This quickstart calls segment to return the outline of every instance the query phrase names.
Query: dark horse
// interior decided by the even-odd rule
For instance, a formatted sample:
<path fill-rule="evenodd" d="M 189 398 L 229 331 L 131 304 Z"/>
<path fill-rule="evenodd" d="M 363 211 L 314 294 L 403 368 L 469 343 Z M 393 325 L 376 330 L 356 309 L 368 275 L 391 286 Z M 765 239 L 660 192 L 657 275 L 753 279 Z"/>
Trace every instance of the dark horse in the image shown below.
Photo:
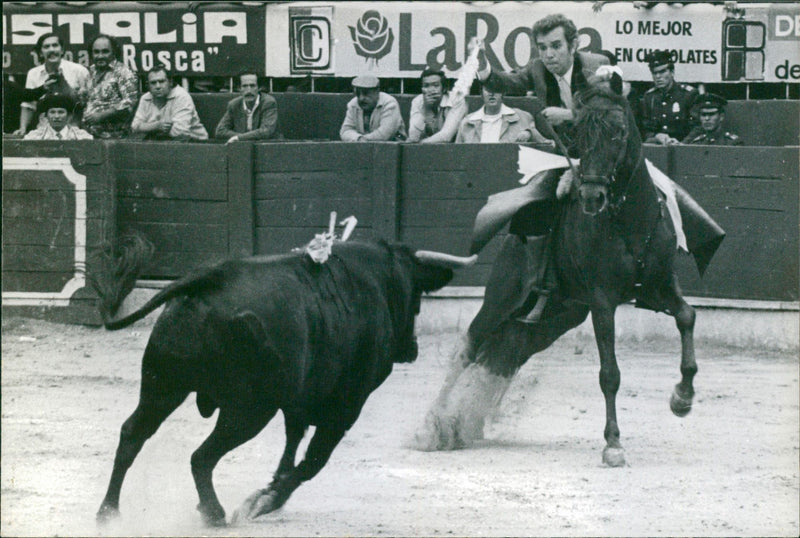
<path fill-rule="evenodd" d="M 614 401 L 621 381 L 615 353 L 615 311 L 618 305 L 635 299 L 637 305 L 674 316 L 681 338 L 681 380 L 675 387 L 670 404 L 673 414 L 684 417 L 690 411 L 694 392 L 692 382 L 697 370 L 693 345 L 694 310 L 681 296 L 673 269 L 677 239 L 664 202 L 648 172 L 633 115 L 625 99 L 599 86 L 576 95 L 578 116 L 575 143 L 580 159 L 569 200 L 564 204 L 552 237 L 552 256 L 558 284 L 539 323 L 525 324 L 512 312 L 479 336 L 474 330 L 480 312 L 455 359 L 440 394 L 426 418 L 425 425 L 416 435 L 416 448 L 427 450 L 459 448 L 474 438 L 482 438 L 483 422 L 496 406 L 517 370 L 535 353 L 546 348 L 567 331 L 582 323 L 590 311 L 601 362 L 599 381 L 606 403 L 605 448 L 602 461 L 611 466 L 625 465 Z M 482 312 L 500 291 L 492 283 L 503 279 L 490 276 Z M 493 271 L 514 271 L 512 262 L 495 264 Z M 512 248 L 520 240 L 509 235 L 502 249 Z"/>

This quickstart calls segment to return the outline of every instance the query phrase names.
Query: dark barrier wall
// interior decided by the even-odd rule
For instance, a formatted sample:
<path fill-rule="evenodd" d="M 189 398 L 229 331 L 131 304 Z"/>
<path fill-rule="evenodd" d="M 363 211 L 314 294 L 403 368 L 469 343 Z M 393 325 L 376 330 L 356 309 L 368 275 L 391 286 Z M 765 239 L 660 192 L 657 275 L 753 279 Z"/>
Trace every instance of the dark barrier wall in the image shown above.
<path fill-rule="evenodd" d="M 314 235 L 327 229 L 331 211 L 337 211 L 338 221 L 352 215 L 358 219 L 357 231 L 360 237 L 393 239 L 397 237 L 396 207 L 398 178 L 397 169 L 400 158 L 401 146 L 396 144 L 296 143 L 254 145 L 254 199 L 255 253 L 283 252 L 307 243 Z"/>
<path fill-rule="evenodd" d="M 739 135 L 748 146 L 794 146 L 800 144 L 800 101 L 786 100 L 744 100 L 729 102 L 724 123 L 726 129 Z M 347 102 L 353 98 L 352 94 L 294 93 L 273 93 L 278 105 L 280 128 L 285 138 L 292 140 L 339 140 L 339 129 L 344 118 Z M 224 113 L 227 102 L 233 97 L 229 94 L 192 93 L 201 120 L 212 137 L 217 124 Z M 408 124 L 410 105 L 413 95 L 394 95 L 398 100 L 404 120 Z M 531 111 L 530 99 L 522 97 L 507 97 L 503 100 L 510 106 Z M 468 96 L 469 110 L 474 111 L 482 105 L 480 96 Z"/>
<path fill-rule="evenodd" d="M 680 281 L 689 294 L 737 298 L 773 298 L 798 299 L 798 255 L 800 248 L 798 241 L 798 207 L 800 200 L 798 158 L 798 148 L 675 147 L 671 155 L 670 175 L 690 192 L 728 233 L 701 282 L 694 267 L 681 266 Z"/>
<path fill-rule="evenodd" d="M 126 142 L 54 143 L 7 141 L 3 149 L 4 159 L 25 155 L 56 155 L 68 157 L 78 170 L 95 167 L 95 174 L 116 187 L 116 230 L 138 229 L 156 243 L 156 257 L 143 275 L 147 278 L 172 278 L 227 257 L 284 252 L 303 245 L 327 228 L 329 212 L 336 210 L 340 220 L 352 214 L 360 220 L 353 237 L 399 239 L 419 248 L 467 254 L 474 216 L 491 193 L 518 187 L 517 145 L 443 145 L 316 143 L 231 144 L 226 145 Z M 695 196 L 697 200 L 729 233 L 702 281 L 687 256 L 680 256 L 679 274 L 685 293 L 696 296 L 797 301 L 800 247 L 798 219 L 798 148 L 659 147 L 645 146 L 645 153 L 653 162 Z M 56 199 L 47 198 L 56 187 L 34 184 L 24 186 L 4 169 L 3 292 L 31 285 L 26 274 L 39 272 L 58 249 L 49 235 L 29 249 L 27 232 L 39 225 L 37 219 L 51 213 Z M 452 285 L 483 286 L 499 242 L 496 238 L 482 252 L 477 266 L 459 273 Z M 100 212 L 108 222 L 110 208 L 89 209 Z M 38 216 L 27 221 L 15 220 L 29 213 Z"/>
<path fill-rule="evenodd" d="M 3 147 L 2 252 L 2 289 L 4 306 L 13 305 L 18 313 L 35 316 L 44 315 L 55 321 L 100 323 L 94 295 L 86 280 L 86 272 L 95 270 L 97 262 L 96 254 L 114 239 L 114 179 L 109 170 L 108 145 L 98 142 L 6 142 Z"/>
<path fill-rule="evenodd" d="M 119 143 L 112 146 L 111 161 L 117 180 L 118 227 L 122 233 L 131 228 L 141 231 L 158 247 L 152 267 L 148 271 L 150 277 L 172 277 L 183 273 L 190 267 L 206 261 L 218 261 L 228 256 L 227 214 L 228 186 L 227 147 L 218 145 Z"/>

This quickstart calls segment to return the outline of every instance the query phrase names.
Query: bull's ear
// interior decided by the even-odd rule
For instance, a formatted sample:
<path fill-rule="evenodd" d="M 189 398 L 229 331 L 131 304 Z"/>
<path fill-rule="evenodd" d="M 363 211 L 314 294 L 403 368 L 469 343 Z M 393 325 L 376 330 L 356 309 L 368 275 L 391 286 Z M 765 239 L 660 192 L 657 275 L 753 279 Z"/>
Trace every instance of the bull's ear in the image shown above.
<path fill-rule="evenodd" d="M 431 292 L 440 289 L 448 284 L 452 280 L 454 273 L 452 269 L 446 268 L 424 263 L 416 263 L 414 279 L 416 286 L 424 292 Z"/>

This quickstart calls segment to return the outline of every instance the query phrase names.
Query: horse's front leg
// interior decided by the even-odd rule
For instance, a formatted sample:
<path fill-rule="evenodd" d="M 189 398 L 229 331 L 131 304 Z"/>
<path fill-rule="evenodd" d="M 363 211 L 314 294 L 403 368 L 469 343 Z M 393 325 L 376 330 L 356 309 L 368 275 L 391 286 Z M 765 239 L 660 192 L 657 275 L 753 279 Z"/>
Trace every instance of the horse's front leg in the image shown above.
<path fill-rule="evenodd" d="M 694 308 L 687 304 L 680 293 L 673 276 L 673 284 L 671 290 L 672 295 L 668 307 L 675 319 L 676 324 L 681 336 L 681 362 L 680 369 L 682 378 L 680 382 L 676 384 L 670 399 L 670 408 L 677 417 L 685 417 L 691 410 L 694 393 L 693 384 L 693 379 L 698 370 L 695 358 L 693 339 L 693 332 L 696 314 Z"/>
<path fill-rule="evenodd" d="M 607 444 L 603 452 L 603 461 L 607 466 L 618 467 L 625 465 L 624 451 L 620 443 L 620 434 L 616 414 L 616 397 L 620 383 L 620 373 L 617 363 L 615 352 L 615 308 L 606 301 L 599 301 L 601 303 L 592 307 L 592 320 L 601 363 L 599 378 L 601 389 L 605 398 L 606 410 L 606 423 L 604 431 L 604 436 Z"/>

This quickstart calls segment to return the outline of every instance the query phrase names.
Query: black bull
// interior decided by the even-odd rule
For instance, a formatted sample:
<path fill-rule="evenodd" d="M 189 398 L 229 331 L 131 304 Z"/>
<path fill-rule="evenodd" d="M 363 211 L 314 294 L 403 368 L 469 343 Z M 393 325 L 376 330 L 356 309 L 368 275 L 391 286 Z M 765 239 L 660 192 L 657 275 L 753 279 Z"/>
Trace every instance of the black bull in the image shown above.
<path fill-rule="evenodd" d="M 139 405 L 123 425 L 109 486 L 97 516 L 100 522 L 118 515 L 120 493 L 125 474 L 145 442 L 192 391 L 197 393 L 198 411 L 207 418 L 219 407 L 216 428 L 191 457 L 191 467 L 200 501 L 198 508 L 208 525 L 225 524 L 225 514 L 212 485 L 213 468 L 226 453 L 254 437 L 281 409 L 285 417 L 286 446 L 270 485 L 248 497 L 237 516 L 249 519 L 279 508 L 301 483 L 314 477 L 324 466 L 336 445 L 356 420 L 368 396 L 389 376 L 394 362 L 413 362 L 417 354 L 413 320 L 419 311 L 421 294 L 444 287 L 453 277 L 452 269 L 475 261 L 427 252 L 414 252 L 400 244 L 337 242 L 327 263 L 317 264 L 303 253 L 229 261 L 169 285 L 134 313 L 117 320 L 106 319 L 107 329 L 123 328 L 168 302 L 153 329 L 143 357 Z M 302 462 L 295 466 L 295 453 L 309 424 L 317 427 Z"/>

